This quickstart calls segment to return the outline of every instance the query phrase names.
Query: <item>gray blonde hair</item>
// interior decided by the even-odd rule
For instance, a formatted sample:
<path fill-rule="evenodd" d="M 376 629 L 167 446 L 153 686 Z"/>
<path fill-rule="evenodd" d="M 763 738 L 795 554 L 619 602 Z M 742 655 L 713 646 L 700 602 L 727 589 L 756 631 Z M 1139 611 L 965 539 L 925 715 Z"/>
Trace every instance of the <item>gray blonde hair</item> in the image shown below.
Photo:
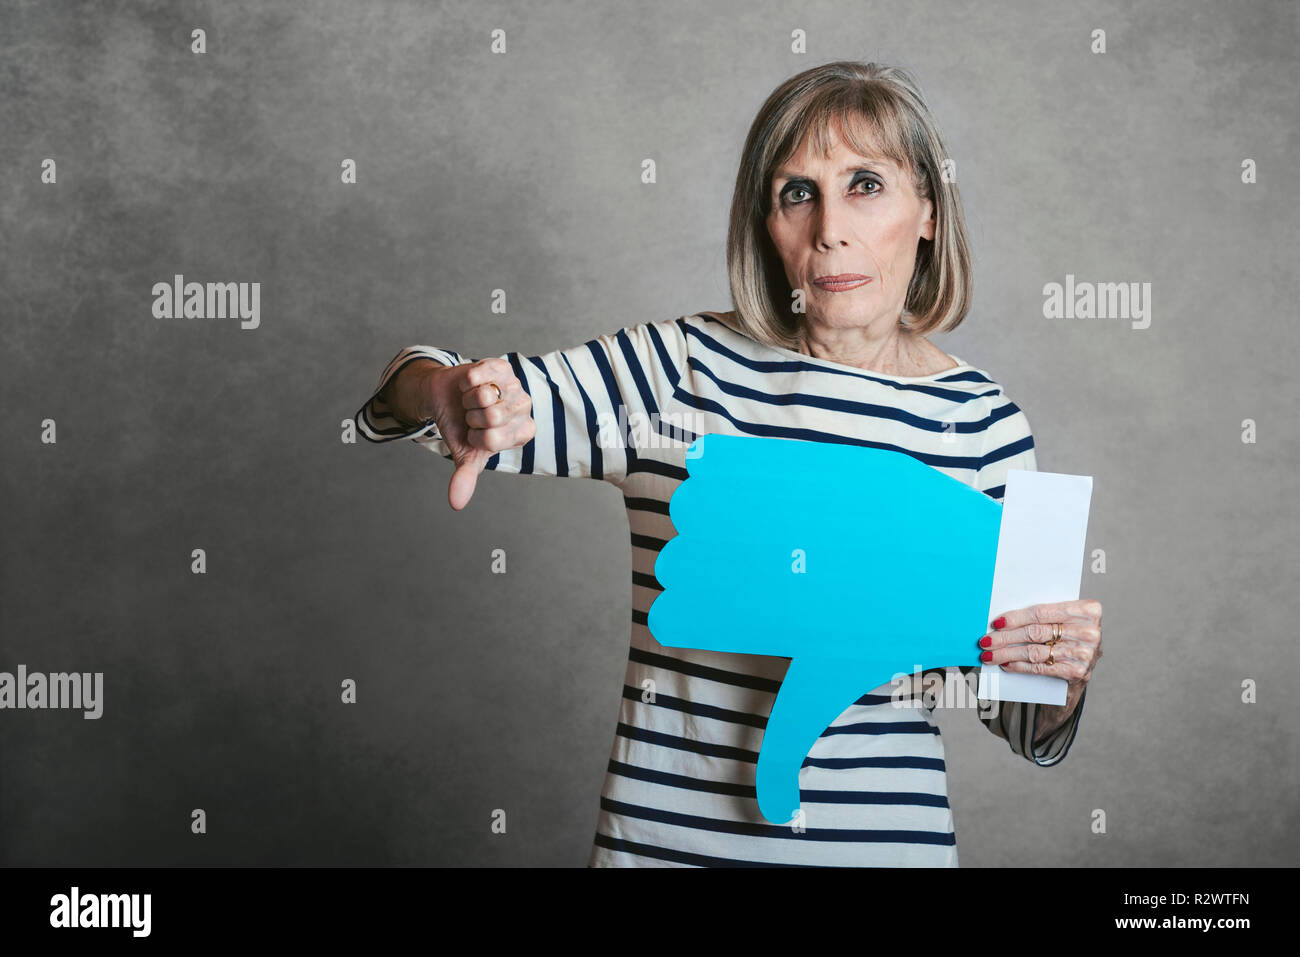
<path fill-rule="evenodd" d="M 972 296 L 971 257 L 960 196 L 954 182 L 945 182 L 940 169 L 949 155 L 937 125 L 915 79 L 903 68 L 855 61 L 836 61 L 809 69 L 786 80 L 771 93 L 759 111 L 747 135 L 733 193 L 727 245 L 728 272 L 736 319 L 744 333 L 765 344 L 797 349 L 799 316 L 791 311 L 793 293 L 765 224 L 771 203 L 771 182 L 775 169 L 796 153 L 810 134 L 810 147 L 827 156 L 833 127 L 840 130 L 847 146 L 864 155 L 875 149 L 911 173 L 917 194 L 934 202 L 935 239 L 919 241 L 915 267 L 904 302 L 904 327 L 916 334 L 952 331 L 965 318 Z M 874 134 L 874 142 L 863 141 L 862 133 Z"/>

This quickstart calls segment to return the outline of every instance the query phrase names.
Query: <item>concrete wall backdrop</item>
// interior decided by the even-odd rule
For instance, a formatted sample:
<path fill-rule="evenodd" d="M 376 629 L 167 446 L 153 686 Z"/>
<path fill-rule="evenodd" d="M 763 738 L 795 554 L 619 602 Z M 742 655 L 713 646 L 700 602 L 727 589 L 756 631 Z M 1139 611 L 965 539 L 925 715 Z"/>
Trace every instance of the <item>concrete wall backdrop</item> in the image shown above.
<path fill-rule="evenodd" d="M 451 464 L 415 446 L 341 442 L 341 426 L 370 394 L 385 363 L 406 343 L 438 344 L 470 356 L 547 352 L 634 324 L 729 306 L 723 242 L 736 161 L 752 115 L 780 80 L 820 62 L 848 58 L 903 64 L 919 77 L 953 152 L 976 253 L 976 305 L 963 327 L 935 344 L 991 372 L 1028 413 L 1042 470 L 1095 476 L 1088 548 L 1105 550 L 1105 574 L 1085 570 L 1082 593 L 1105 604 L 1104 648 L 1076 743 L 1063 765 L 1043 770 L 1015 757 L 968 712 L 941 712 L 962 865 L 1296 864 L 1297 858 L 1297 425 L 1296 130 L 1298 8 L 1295 3 L 901 3 L 83 2 L 0 2 L 0 327 L 4 503 L 0 547 L 0 670 L 103 672 L 103 717 L 85 721 L 77 711 L 0 710 L 0 861 L 7 864 L 585 864 L 627 657 L 630 556 L 621 496 L 606 483 L 485 474 L 467 511 L 453 514 L 445 499 Z M 260 322 L 154 318 L 152 286 L 179 273 L 189 282 L 260 282 Z M 1076 281 L 1151 283 L 1150 327 L 1119 319 L 1045 319 L 1043 287 Z M 494 548 L 507 550 L 509 574 L 489 573 Z M 489 829 L 494 808 L 508 811 L 507 835 Z M 207 834 L 191 834 L 192 809 L 207 811 Z M 339 702 L 343 679 L 357 681 L 357 704 Z M 657 161 L 657 183 L 640 182 L 645 157 Z M 507 315 L 490 310 L 496 288 L 508 293 Z M 356 161 L 357 184 L 341 183 L 343 160 Z M 192 573 L 193 549 L 206 551 L 206 574 Z M 1257 681 L 1257 703 L 1243 703 L 1243 680 Z M 807 53 L 791 52 L 794 30 L 806 31 Z"/>

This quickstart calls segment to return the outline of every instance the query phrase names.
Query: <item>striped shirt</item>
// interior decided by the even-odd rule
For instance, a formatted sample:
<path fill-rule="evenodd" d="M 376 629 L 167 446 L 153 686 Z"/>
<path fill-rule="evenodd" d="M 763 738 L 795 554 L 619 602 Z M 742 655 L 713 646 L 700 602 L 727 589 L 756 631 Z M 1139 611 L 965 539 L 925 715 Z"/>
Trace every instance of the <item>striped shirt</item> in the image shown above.
<path fill-rule="evenodd" d="M 630 650 L 614 740 L 603 788 L 590 866 L 743 866 L 748 865 L 957 866 L 957 853 L 942 741 L 932 710 L 918 697 L 892 698 L 893 684 L 874 689 L 845 710 L 817 740 L 799 772 L 803 819 L 798 827 L 770 823 L 759 813 L 755 789 L 756 763 L 765 725 L 790 659 L 662 647 L 647 630 L 647 610 L 661 590 L 653 571 L 658 552 L 675 534 L 667 502 L 686 474 L 685 448 L 699 434 L 722 433 L 856 444 L 902 452 L 1001 501 L 1008 469 L 1036 469 L 1034 442 L 1025 414 L 984 371 L 965 364 L 923 377 L 882 374 L 760 343 L 737 331 L 733 313 L 704 313 L 621 329 L 574 347 L 537 356 L 503 355 L 530 396 L 537 435 L 523 446 L 492 455 L 485 467 L 499 472 L 604 479 L 622 489 L 633 557 Z M 359 432 L 375 443 L 408 438 L 445 457 L 452 457 L 435 425 L 407 429 L 376 399 L 390 378 L 412 360 L 426 357 L 448 365 L 475 361 L 443 348 L 418 345 L 402 349 L 384 369 L 376 392 L 356 415 Z M 1003 701 L 989 718 L 970 709 L 1013 753 L 1044 767 L 1062 761 L 1071 745 L 1083 706 L 1082 699 L 1072 717 L 1035 748 L 1036 704 Z"/>

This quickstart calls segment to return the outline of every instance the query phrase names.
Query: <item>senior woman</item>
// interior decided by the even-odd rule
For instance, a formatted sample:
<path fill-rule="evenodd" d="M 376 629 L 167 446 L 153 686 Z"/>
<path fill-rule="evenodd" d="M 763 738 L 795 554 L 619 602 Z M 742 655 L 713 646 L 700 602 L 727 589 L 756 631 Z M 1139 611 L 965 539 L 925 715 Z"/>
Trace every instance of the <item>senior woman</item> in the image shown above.
<path fill-rule="evenodd" d="M 930 707 L 912 697 L 901 710 L 887 685 L 864 695 L 840 715 L 816 742 L 799 772 L 801 827 L 771 824 L 760 815 L 755 794 L 756 761 L 764 727 L 789 660 L 662 647 L 647 630 L 647 611 L 661 588 L 652 571 L 659 551 L 675 533 L 666 504 L 686 474 L 685 448 L 699 434 L 762 435 L 898 449 L 1000 501 L 1008 469 L 1035 469 L 1034 442 L 1026 416 L 988 373 L 938 349 L 925 336 L 960 324 L 971 297 L 970 258 L 958 191 L 943 173 L 947 150 L 915 81 L 902 69 L 847 61 L 819 66 L 786 80 L 766 100 L 747 135 L 733 196 L 727 252 L 733 309 L 637 325 L 552 354 L 469 359 L 444 348 L 416 344 L 397 353 L 356 418 L 364 436 L 378 442 L 409 438 L 456 463 L 447 494 L 453 510 L 466 507 L 481 471 L 604 479 L 621 488 L 626 503 L 633 559 L 630 651 L 614 742 L 601 800 L 590 866 L 775 865 L 957 865 L 957 853 L 941 737 Z M 971 640 L 971 662 L 1068 679 L 1065 706 L 1005 702 L 979 719 L 1016 754 L 1043 767 L 1061 762 L 1073 740 L 1100 647 L 1101 604 L 1085 599 L 1009 610 Z"/>

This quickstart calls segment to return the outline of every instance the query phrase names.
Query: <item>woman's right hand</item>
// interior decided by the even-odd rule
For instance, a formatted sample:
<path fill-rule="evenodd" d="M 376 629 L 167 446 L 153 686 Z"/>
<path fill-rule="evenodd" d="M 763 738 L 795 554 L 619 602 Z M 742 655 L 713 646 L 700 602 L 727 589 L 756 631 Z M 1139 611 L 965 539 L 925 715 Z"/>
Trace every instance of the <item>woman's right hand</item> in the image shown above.
<path fill-rule="evenodd" d="M 478 476 L 494 453 L 523 446 L 535 436 L 536 429 L 531 410 L 531 399 L 505 358 L 492 357 L 449 367 L 432 361 L 414 362 L 399 374 L 394 384 L 393 405 L 396 410 L 406 410 L 410 419 L 424 422 L 431 416 L 448 447 L 456 466 L 448 487 L 448 502 L 454 510 L 462 510 L 473 496 Z"/>

